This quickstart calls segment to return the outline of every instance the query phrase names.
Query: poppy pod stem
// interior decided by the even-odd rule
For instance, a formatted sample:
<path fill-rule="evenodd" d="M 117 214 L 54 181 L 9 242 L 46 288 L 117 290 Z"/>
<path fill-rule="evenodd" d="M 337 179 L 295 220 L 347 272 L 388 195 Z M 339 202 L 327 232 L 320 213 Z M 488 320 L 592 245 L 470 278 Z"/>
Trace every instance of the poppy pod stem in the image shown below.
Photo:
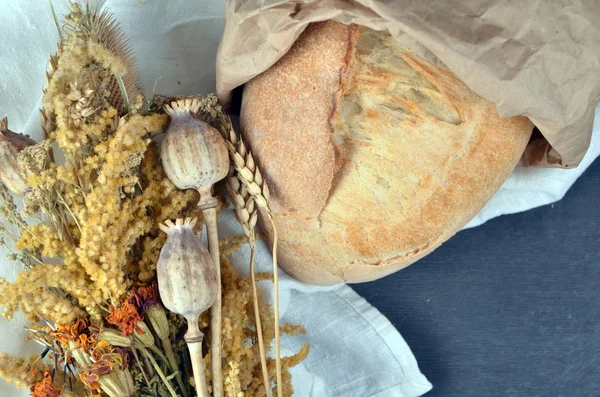
<path fill-rule="evenodd" d="M 194 380 L 198 397 L 209 397 L 205 374 L 205 369 L 202 357 L 202 343 L 205 335 L 200 330 L 198 324 L 198 315 L 187 316 L 188 330 L 184 337 L 189 350 L 194 376 Z"/>
<path fill-rule="evenodd" d="M 216 207 L 203 209 L 203 214 L 206 224 L 209 249 L 212 259 L 216 266 L 218 291 L 215 302 L 211 308 L 210 314 L 211 336 L 211 357 L 213 381 L 213 393 L 215 397 L 220 397 L 223 395 L 221 362 L 222 362 L 221 354 L 222 306 L 222 296 L 221 273 L 217 223 Z"/>

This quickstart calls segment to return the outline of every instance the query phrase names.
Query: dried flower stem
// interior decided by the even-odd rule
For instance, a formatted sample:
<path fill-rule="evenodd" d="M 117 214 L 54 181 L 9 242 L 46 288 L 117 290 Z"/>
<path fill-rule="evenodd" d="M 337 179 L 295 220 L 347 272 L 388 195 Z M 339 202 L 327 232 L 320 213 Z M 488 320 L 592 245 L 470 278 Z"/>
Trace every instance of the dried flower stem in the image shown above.
<path fill-rule="evenodd" d="M 141 363 L 138 355 L 136 349 L 132 349 L 131 351 L 132 351 L 134 358 L 139 369 L 148 387 L 151 388 L 151 384 Z"/>
<path fill-rule="evenodd" d="M 150 345 L 150 350 L 158 356 L 164 363 L 169 364 L 168 358 L 166 356 L 156 345 L 152 345 L 151 347 Z M 170 368 L 175 372 L 177 370 L 175 369 Z"/>
<path fill-rule="evenodd" d="M 184 397 L 188 397 L 189 395 L 182 378 L 181 372 L 178 367 L 175 357 L 173 349 L 169 336 L 167 334 L 167 337 L 161 340 L 169 363 L 172 370 L 176 375 L 176 379 L 182 392 Z"/>
<path fill-rule="evenodd" d="M 126 87 L 121 76 L 115 76 L 117 82 L 119 86 L 123 99 L 123 101 L 126 112 L 129 112 L 130 108 L 130 104 L 128 95 Z"/>
<path fill-rule="evenodd" d="M 60 199 L 59 203 L 61 203 L 67 210 L 71 216 L 71 217 L 74 221 L 80 232 L 81 234 L 82 230 L 82 229 L 80 224 L 77 218 L 71 209 L 66 201 L 63 197 L 57 189 L 57 195 L 58 195 Z"/>
<path fill-rule="evenodd" d="M 50 1 L 50 6 L 53 18 L 59 35 L 60 42 L 63 42 L 64 40 L 63 33 L 54 8 L 53 5 L 52 1 Z"/>
<path fill-rule="evenodd" d="M 188 330 L 185 335 L 185 339 L 189 350 L 192 366 L 194 376 L 195 386 L 198 397 L 209 397 L 205 376 L 205 369 L 202 357 L 202 342 L 204 338 L 204 334 L 200 330 L 198 324 L 198 317 L 194 314 L 193 316 L 186 318 L 188 325 Z M 214 385 L 213 387 L 213 396 L 214 394 Z"/>
<path fill-rule="evenodd" d="M 169 380 L 165 375 L 156 361 L 152 355 L 142 346 L 138 346 L 137 349 L 149 360 L 170 393 L 172 397 L 178 397 L 176 392 Z"/>
<path fill-rule="evenodd" d="M 159 76 L 155 81 L 151 96 L 150 97 L 147 102 L 146 108 L 146 112 L 149 112 L 152 104 L 153 104 L 156 93 L 157 86 L 158 82 L 161 78 L 161 76 Z"/>
<path fill-rule="evenodd" d="M 210 311 L 211 343 L 211 355 L 212 375 L 213 397 L 223 397 L 222 367 L 221 369 L 222 358 L 221 350 L 222 350 L 221 342 L 222 322 L 222 297 L 221 274 L 217 222 L 216 207 L 202 209 L 205 222 L 206 223 L 209 251 L 217 270 L 217 280 L 218 290 L 217 297 Z"/>

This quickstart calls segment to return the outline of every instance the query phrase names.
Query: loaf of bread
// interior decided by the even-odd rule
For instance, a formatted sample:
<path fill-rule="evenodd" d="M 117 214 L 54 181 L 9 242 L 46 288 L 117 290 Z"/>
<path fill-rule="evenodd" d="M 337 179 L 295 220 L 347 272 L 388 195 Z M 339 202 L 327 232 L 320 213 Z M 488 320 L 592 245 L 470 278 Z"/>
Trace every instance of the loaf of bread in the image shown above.
<path fill-rule="evenodd" d="M 271 192 L 271 201 L 279 234 L 280 265 L 290 274 L 301 281 L 321 285 L 374 280 L 403 268 L 429 253 L 453 235 L 479 211 L 508 176 L 522 154 L 534 126 L 525 117 L 499 118 L 494 105 L 475 94 L 447 69 L 437 66 L 398 46 L 390 35 L 360 27 L 331 22 L 311 24 L 284 57 L 268 70 L 247 83 L 244 89 L 241 116 L 242 133 L 262 170 Z M 261 222 L 268 236 L 273 236 L 268 222 Z"/>

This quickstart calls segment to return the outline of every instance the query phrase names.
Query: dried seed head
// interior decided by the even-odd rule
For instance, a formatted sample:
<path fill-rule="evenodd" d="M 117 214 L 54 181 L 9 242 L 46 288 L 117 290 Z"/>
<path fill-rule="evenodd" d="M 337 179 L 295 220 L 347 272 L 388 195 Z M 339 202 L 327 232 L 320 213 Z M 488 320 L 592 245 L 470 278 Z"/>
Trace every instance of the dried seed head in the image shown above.
<path fill-rule="evenodd" d="M 254 198 L 252 197 L 234 174 L 235 171 L 230 170 L 230 174 L 227 179 L 227 187 L 232 201 L 235 207 L 235 214 L 242 227 L 244 233 L 249 239 L 251 244 L 253 244 L 254 236 L 254 229 L 257 222 L 258 216 Z"/>
<path fill-rule="evenodd" d="M 196 221 L 189 218 L 185 220 L 179 219 L 174 223 L 170 220 L 160 225 L 161 230 L 169 235 L 161 251 L 157 266 L 157 275 L 159 291 L 164 306 L 171 311 L 189 318 L 196 317 L 212 306 L 216 299 L 218 289 L 217 270 L 208 250 L 203 244 L 200 237 L 192 231 Z"/>
<path fill-rule="evenodd" d="M 216 200 L 212 197 L 210 190 L 213 184 L 223 179 L 227 174 L 229 166 L 228 150 L 224 140 L 217 130 L 208 124 L 194 117 L 194 113 L 198 111 L 200 104 L 198 99 L 188 99 L 177 101 L 165 106 L 165 110 L 171 118 L 171 122 L 167 130 L 161 146 L 161 158 L 164 170 L 171 181 L 180 189 L 194 188 L 200 192 L 200 206 L 216 206 Z"/>
<path fill-rule="evenodd" d="M 35 141 L 31 140 L 27 136 L 13 132 L 8 129 L 8 121 L 5 117 L 0 122 L 0 180 L 12 194 L 22 196 L 30 189 L 18 164 L 17 155 L 21 150 L 29 146 L 35 145 Z"/>
<path fill-rule="evenodd" d="M 145 347 L 149 347 L 153 346 L 155 342 L 154 337 L 147 325 L 142 321 L 138 321 L 137 324 L 138 329 L 134 331 L 134 335 L 135 339 L 142 343 Z"/>
<path fill-rule="evenodd" d="M 159 339 L 164 340 L 169 337 L 169 325 L 165 310 L 163 308 L 159 303 L 151 305 L 146 311 L 145 314 L 146 319 L 150 322 Z"/>
<path fill-rule="evenodd" d="M 99 339 L 108 342 L 110 345 L 118 347 L 130 347 L 132 343 L 131 337 L 124 335 L 121 331 L 114 329 L 109 328 L 105 328 L 100 331 L 99 335 Z"/>

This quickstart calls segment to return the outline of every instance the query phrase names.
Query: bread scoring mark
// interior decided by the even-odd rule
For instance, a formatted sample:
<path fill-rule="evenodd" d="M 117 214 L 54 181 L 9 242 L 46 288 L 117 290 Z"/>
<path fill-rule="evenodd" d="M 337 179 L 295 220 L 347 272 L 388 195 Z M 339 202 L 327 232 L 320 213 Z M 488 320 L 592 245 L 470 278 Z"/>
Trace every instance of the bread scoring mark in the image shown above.
<path fill-rule="evenodd" d="M 338 72 L 338 86 L 332 95 L 332 108 L 328 118 L 328 125 L 331 133 L 335 132 L 335 126 L 338 115 L 338 109 L 344 97 L 345 89 L 351 73 L 354 60 L 355 44 L 360 35 L 359 27 L 353 24 L 348 26 L 348 45 L 344 59 L 344 63 Z"/>
<path fill-rule="evenodd" d="M 463 135 L 459 134 L 460 144 L 453 139 L 436 138 L 436 126 L 442 123 L 451 127 L 439 126 L 450 135 L 461 121 L 456 108 L 424 75 L 399 56 L 401 69 L 376 67 L 371 63 L 380 49 L 376 47 L 371 58 L 361 56 L 357 51 L 351 72 L 345 87 L 343 100 L 338 103 L 336 125 L 332 140 L 343 149 L 346 164 L 335 176 L 326 206 L 318 217 L 319 224 L 323 234 L 332 238 L 331 245 L 338 241 L 347 247 L 346 256 L 339 258 L 339 264 L 347 263 L 343 258 L 360 257 L 366 261 L 385 252 L 396 255 L 400 248 L 406 258 L 421 254 L 431 243 L 431 232 L 436 226 L 431 218 L 423 219 L 424 229 L 416 233 L 406 235 L 403 222 L 398 227 L 384 228 L 376 219 L 387 216 L 373 207 L 382 205 L 388 209 L 389 215 L 402 218 L 410 216 L 415 210 L 413 204 L 424 191 L 435 191 L 447 185 L 443 175 L 437 172 L 435 161 L 444 162 L 448 161 L 447 148 L 429 144 L 433 139 L 441 139 L 449 145 L 458 144 L 454 152 L 464 148 Z M 419 141 L 423 144 L 423 152 L 405 152 L 402 147 L 414 147 Z M 394 140 L 398 146 L 393 150 L 385 143 Z M 349 216 L 356 221 L 349 224 L 340 220 Z M 358 184 L 370 186 L 368 191 L 359 189 Z M 423 170 L 422 177 L 414 173 L 415 168 Z M 345 197 L 343 211 L 338 196 Z M 349 203 L 348 197 L 355 197 L 356 204 Z M 439 202 L 441 213 L 447 204 Z M 383 167 L 388 174 L 383 175 L 379 172 Z M 443 103 L 435 108 L 436 100 Z"/>
<path fill-rule="evenodd" d="M 334 192 L 340 177 L 339 172 L 347 161 L 348 157 L 343 145 L 340 145 L 338 137 L 336 133 L 336 126 L 339 120 L 339 110 L 344 100 L 347 84 L 351 77 L 353 70 L 355 49 L 355 45 L 361 33 L 358 25 L 352 24 L 347 26 L 347 46 L 343 64 L 338 71 L 338 88 L 333 92 L 332 99 L 332 107 L 327 122 L 330 133 L 330 143 L 334 157 L 334 167 L 332 177 L 325 204 L 320 210 L 316 218 L 320 221 L 320 215 L 326 206 L 329 199 Z"/>
<path fill-rule="evenodd" d="M 380 104 L 379 110 L 388 116 L 399 121 L 402 121 L 408 113 L 407 109 L 399 104 L 392 102 L 388 102 Z"/>
<path fill-rule="evenodd" d="M 411 53 L 398 46 L 391 35 L 366 29 L 356 43 L 356 70 L 352 77 L 357 81 L 353 85 L 363 90 L 369 90 L 371 95 L 380 95 L 381 100 L 377 109 L 389 102 L 402 102 L 411 104 L 410 109 L 404 107 L 404 113 L 408 110 L 415 115 L 419 114 L 425 117 L 431 117 L 439 121 L 449 124 L 459 125 L 463 119 L 456 105 L 457 100 L 443 93 L 449 91 L 438 86 L 440 80 L 432 77 L 437 73 L 444 73 L 443 70 L 433 72 L 413 59 Z M 398 114 L 402 120 L 407 114 Z"/>
<path fill-rule="evenodd" d="M 403 60 L 413 69 L 435 87 L 435 91 L 426 90 L 420 87 L 412 87 L 407 93 L 407 97 L 419 104 L 423 111 L 427 114 L 443 122 L 450 124 L 459 125 L 463 123 L 463 118 L 457 105 L 460 101 L 449 94 L 453 90 L 442 89 L 439 85 L 443 79 L 434 76 L 442 74 L 457 81 L 457 78 L 447 70 L 430 64 L 431 68 L 437 69 L 434 71 L 420 62 L 414 57 L 409 56 L 409 52 L 403 51 L 402 56 Z"/>

